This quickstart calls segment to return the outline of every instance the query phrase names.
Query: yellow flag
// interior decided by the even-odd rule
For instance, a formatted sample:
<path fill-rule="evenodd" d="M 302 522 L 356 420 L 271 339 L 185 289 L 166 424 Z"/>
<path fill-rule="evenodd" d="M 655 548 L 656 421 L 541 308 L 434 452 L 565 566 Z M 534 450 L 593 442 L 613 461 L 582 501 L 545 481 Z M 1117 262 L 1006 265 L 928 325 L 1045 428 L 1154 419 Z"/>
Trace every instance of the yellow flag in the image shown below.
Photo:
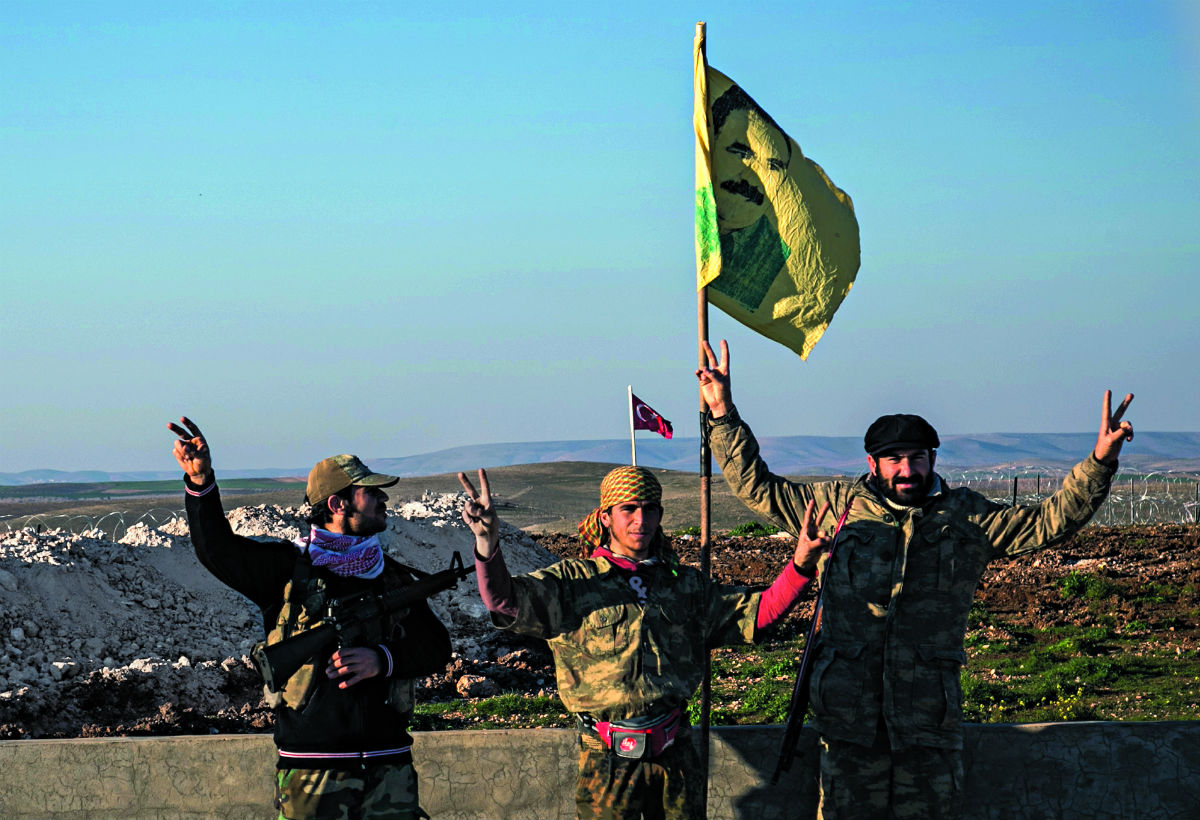
<path fill-rule="evenodd" d="M 831 182 L 821 167 L 803 155 L 800 148 L 742 88 L 706 64 L 703 35 L 698 29 L 694 45 L 694 69 L 696 156 L 696 249 L 698 288 L 708 287 L 707 301 L 752 329 L 788 347 L 806 359 L 852 286 L 860 264 L 859 230 L 850 197 Z"/>

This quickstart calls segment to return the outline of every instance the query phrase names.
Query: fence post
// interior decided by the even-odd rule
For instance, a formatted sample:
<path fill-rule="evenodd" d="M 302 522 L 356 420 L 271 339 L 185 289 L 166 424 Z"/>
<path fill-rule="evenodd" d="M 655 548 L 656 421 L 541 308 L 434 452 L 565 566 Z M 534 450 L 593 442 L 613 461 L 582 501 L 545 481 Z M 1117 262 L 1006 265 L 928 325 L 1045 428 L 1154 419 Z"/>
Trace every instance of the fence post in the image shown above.
<path fill-rule="evenodd" d="M 1134 497 L 1135 491 L 1135 485 L 1134 487 L 1135 480 L 1134 476 L 1130 476 L 1130 524 L 1132 525 L 1136 523 L 1135 518 L 1135 501 Z"/>
<path fill-rule="evenodd" d="M 1040 499 L 1040 479 L 1041 477 L 1039 472 L 1036 478 L 1036 483 L 1035 498 Z"/>
<path fill-rule="evenodd" d="M 1018 480 L 1018 477 L 1014 475 L 1013 479 L 1012 500 L 1012 506 L 1015 508 L 1017 504 Z"/>

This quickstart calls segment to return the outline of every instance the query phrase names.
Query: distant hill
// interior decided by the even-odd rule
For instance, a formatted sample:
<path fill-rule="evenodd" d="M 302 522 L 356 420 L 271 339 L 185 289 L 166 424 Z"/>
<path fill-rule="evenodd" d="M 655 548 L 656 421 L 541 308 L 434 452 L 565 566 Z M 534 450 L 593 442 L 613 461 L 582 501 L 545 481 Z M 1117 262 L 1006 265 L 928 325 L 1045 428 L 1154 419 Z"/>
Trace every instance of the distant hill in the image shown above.
<path fill-rule="evenodd" d="M 468 445 L 417 455 L 394 458 L 363 455 L 371 468 L 404 477 L 428 476 L 483 467 L 494 467 L 566 461 L 627 463 L 631 452 L 628 439 L 612 439 Z M 945 435 L 938 456 L 939 469 L 964 471 L 1025 466 L 1053 468 L 1068 467 L 1084 457 L 1095 443 L 1095 433 L 1035 434 L 1011 434 Z M 865 471 L 861 437 L 786 436 L 760 438 L 760 447 L 773 472 L 789 475 L 852 475 Z M 1200 473 L 1200 433 L 1139 432 L 1122 457 L 1122 468 L 1145 472 L 1178 471 Z M 178 471 L 128 471 L 124 472 L 33 470 L 16 473 L 0 473 L 0 485 L 170 480 L 178 477 Z M 647 435 L 638 438 L 638 460 L 641 465 L 691 472 L 698 472 L 698 438 L 663 439 Z M 220 470 L 222 478 L 271 478 L 305 476 L 310 465 L 292 468 Z"/>
<path fill-rule="evenodd" d="M 419 476 L 484 467 L 564 461 L 628 463 L 630 452 L 629 440 L 585 440 L 464 446 L 415 456 L 367 460 L 373 469 L 402 476 Z M 1095 443 L 1096 434 L 1075 433 L 1069 434 L 996 434 L 943 436 L 937 464 L 941 469 L 974 470 L 1020 466 L 1070 467 L 1088 454 Z M 787 436 L 759 438 L 760 450 L 773 472 L 785 475 L 853 475 L 866 471 L 862 437 Z M 1200 472 L 1200 433 L 1139 433 L 1122 455 L 1122 468 L 1143 471 L 1179 471 Z M 641 465 L 691 472 L 698 472 L 698 438 L 665 439 L 647 436 L 638 440 L 638 461 Z"/>

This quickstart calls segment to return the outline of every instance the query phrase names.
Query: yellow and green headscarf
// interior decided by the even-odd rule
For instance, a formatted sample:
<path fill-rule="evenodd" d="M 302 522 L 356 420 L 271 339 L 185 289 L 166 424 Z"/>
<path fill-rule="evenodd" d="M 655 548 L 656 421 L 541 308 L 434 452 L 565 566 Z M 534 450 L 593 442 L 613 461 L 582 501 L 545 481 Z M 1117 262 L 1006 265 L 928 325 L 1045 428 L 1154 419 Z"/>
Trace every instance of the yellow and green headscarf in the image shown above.
<path fill-rule="evenodd" d="M 649 470 L 637 467 L 627 466 L 610 471 L 601 482 L 600 493 L 600 505 L 578 524 L 578 531 L 582 539 L 594 547 L 601 546 L 604 529 L 600 521 L 600 513 L 616 505 L 628 502 L 639 502 L 661 504 L 662 490 L 660 483 Z"/>

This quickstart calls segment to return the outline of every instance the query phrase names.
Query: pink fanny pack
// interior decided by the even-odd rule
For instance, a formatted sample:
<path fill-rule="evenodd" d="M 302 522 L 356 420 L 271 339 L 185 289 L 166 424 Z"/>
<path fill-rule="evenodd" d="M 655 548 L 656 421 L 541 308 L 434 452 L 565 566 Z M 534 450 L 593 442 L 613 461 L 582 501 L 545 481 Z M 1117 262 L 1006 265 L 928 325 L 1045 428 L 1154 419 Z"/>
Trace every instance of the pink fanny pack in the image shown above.
<path fill-rule="evenodd" d="M 682 710 L 678 707 L 665 715 L 643 718 L 634 718 L 622 721 L 597 721 L 588 716 L 580 716 L 583 726 L 596 732 L 604 744 L 620 757 L 634 759 L 658 756 L 674 742 L 681 726 Z"/>

